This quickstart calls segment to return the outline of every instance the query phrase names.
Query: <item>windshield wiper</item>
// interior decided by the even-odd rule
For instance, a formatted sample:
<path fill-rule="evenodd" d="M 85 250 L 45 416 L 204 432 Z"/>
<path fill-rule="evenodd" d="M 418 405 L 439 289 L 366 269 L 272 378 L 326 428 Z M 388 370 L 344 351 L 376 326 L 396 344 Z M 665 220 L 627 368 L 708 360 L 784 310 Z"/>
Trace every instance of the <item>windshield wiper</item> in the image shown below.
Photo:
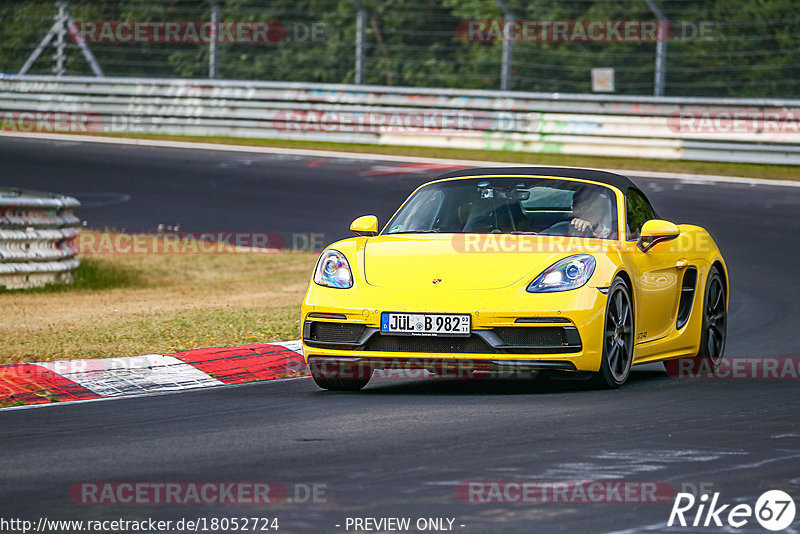
<path fill-rule="evenodd" d="M 528 231 L 512 231 L 507 233 L 517 235 L 538 235 L 538 232 Z"/>
<path fill-rule="evenodd" d="M 390 232 L 386 235 L 408 234 L 423 233 L 440 233 L 441 231 L 437 229 L 427 229 L 427 230 L 405 231 Z"/>

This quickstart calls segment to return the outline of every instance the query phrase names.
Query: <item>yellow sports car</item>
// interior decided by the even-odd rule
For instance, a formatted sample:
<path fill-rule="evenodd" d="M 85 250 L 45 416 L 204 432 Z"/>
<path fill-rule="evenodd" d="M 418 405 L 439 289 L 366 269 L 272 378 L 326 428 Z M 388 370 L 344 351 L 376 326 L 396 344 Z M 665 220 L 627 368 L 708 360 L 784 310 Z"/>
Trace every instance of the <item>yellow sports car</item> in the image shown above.
<path fill-rule="evenodd" d="M 376 369 L 423 369 L 440 374 L 456 369 L 472 376 L 494 370 L 550 371 L 588 377 L 599 387 L 615 388 L 626 382 L 632 365 L 695 356 L 717 366 L 724 353 L 729 285 L 725 263 L 714 241 L 703 228 L 660 220 L 645 195 L 627 177 L 598 170 L 526 167 L 469 169 L 449 173 L 416 189 L 379 233 L 376 216 L 361 216 L 350 225 L 356 236 L 332 244 L 321 253 L 302 306 L 303 350 L 314 380 L 322 389 L 355 391 L 364 387 Z"/>

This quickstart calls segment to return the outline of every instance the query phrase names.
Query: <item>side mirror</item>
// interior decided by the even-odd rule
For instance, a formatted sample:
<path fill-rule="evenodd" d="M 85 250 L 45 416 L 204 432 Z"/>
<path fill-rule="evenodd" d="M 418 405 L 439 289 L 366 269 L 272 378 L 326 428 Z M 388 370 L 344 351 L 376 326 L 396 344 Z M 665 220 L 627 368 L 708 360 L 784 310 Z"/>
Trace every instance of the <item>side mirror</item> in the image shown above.
<path fill-rule="evenodd" d="M 647 252 L 651 248 L 658 243 L 671 240 L 677 238 L 680 234 L 679 228 L 673 223 L 668 221 L 657 219 L 653 219 L 644 223 L 640 235 L 637 245 L 643 252 Z"/>
<path fill-rule="evenodd" d="M 351 223 L 350 230 L 353 231 L 356 235 L 363 236 L 375 236 L 378 232 L 378 220 L 376 216 L 372 215 L 366 215 L 357 218 Z"/>

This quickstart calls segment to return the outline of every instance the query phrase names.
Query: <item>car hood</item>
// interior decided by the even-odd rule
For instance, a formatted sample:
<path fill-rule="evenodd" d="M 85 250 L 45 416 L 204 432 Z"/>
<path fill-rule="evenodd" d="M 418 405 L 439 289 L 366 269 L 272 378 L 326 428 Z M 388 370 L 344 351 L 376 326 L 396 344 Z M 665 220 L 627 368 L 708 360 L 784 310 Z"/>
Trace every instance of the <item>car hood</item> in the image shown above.
<path fill-rule="evenodd" d="M 364 251 L 364 270 L 367 283 L 374 286 L 404 289 L 437 288 L 459 290 L 481 290 L 502 288 L 514 285 L 524 279 L 529 282 L 546 268 L 565 256 L 584 252 L 584 240 L 571 240 L 554 244 L 552 238 L 522 235 L 472 234 L 410 235 L 380 236 L 368 239 Z"/>

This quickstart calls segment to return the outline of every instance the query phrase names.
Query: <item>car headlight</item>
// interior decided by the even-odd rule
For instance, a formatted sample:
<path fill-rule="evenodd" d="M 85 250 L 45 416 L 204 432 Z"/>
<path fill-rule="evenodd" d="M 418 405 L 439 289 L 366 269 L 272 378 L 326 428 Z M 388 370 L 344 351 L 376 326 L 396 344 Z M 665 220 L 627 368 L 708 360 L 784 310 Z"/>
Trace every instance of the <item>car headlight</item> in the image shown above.
<path fill-rule="evenodd" d="M 322 253 L 316 267 L 314 275 L 314 282 L 322 286 L 337 288 L 349 288 L 353 286 L 353 280 L 351 270 L 348 262 L 344 254 L 336 250 L 327 250 Z"/>
<path fill-rule="evenodd" d="M 578 288 L 586 284 L 594 271 L 596 262 L 592 256 L 585 254 L 566 257 L 550 266 L 528 285 L 527 292 L 541 293 L 565 291 Z"/>

